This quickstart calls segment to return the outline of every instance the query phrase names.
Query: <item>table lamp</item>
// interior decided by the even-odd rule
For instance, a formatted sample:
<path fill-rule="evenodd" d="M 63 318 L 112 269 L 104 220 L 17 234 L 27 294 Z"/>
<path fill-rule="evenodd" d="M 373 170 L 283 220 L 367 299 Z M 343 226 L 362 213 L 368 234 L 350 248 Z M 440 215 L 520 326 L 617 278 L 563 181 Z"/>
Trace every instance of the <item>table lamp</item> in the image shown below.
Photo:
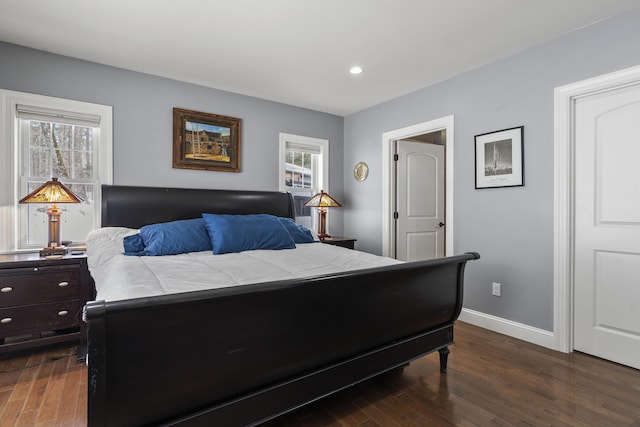
<path fill-rule="evenodd" d="M 67 249 L 61 245 L 60 238 L 60 217 L 61 213 L 56 204 L 59 203 L 79 203 L 83 200 L 67 187 L 60 182 L 55 177 L 50 181 L 44 183 L 19 201 L 20 204 L 27 203 L 51 203 L 54 205 L 47 209 L 48 219 L 48 246 L 44 248 L 40 251 L 40 256 L 63 255 L 67 252 Z"/>
<path fill-rule="evenodd" d="M 319 216 L 318 227 L 318 237 L 322 239 L 328 238 L 332 237 L 326 232 L 326 215 L 327 211 L 326 208 L 331 207 L 339 207 L 343 206 L 327 193 L 321 191 L 310 198 L 302 205 L 305 207 L 317 207 Z"/>

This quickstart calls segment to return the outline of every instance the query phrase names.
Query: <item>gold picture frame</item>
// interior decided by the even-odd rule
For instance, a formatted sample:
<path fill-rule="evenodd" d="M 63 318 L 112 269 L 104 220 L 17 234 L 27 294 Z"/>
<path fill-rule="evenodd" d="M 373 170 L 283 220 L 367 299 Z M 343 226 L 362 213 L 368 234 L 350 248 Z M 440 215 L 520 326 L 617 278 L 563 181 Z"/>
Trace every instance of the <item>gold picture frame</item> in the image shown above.
<path fill-rule="evenodd" d="M 241 119 L 232 117 L 177 108 L 173 108 L 173 168 L 234 172 L 240 172 L 240 129 Z"/>

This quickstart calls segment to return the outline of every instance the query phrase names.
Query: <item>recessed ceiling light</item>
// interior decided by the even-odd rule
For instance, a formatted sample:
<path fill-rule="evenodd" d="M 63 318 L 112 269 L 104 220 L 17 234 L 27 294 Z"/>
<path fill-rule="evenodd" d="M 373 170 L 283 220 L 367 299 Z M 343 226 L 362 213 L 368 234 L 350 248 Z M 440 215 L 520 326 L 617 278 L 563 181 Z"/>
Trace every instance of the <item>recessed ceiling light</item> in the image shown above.
<path fill-rule="evenodd" d="M 360 66 L 354 66 L 350 68 L 349 72 L 354 75 L 360 74 L 364 71 L 363 70 Z"/>

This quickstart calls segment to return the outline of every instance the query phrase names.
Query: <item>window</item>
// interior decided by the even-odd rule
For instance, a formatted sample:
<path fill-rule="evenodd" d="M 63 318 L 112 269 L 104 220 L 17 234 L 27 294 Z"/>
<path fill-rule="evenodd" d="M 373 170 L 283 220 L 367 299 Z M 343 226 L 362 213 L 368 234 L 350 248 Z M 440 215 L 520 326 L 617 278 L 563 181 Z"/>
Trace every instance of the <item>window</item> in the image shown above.
<path fill-rule="evenodd" d="M 0 218 L 0 234 L 3 238 L 0 244 L 0 252 L 4 252 L 39 249 L 46 245 L 48 236 L 48 218 L 46 212 L 48 205 L 32 204 L 18 205 L 17 201 L 41 184 L 56 177 L 82 198 L 83 202 L 79 204 L 62 204 L 58 206 L 62 211 L 61 222 L 61 240 L 84 241 L 88 232 L 100 226 L 100 184 L 112 184 L 112 139 L 111 135 L 112 107 L 9 91 L 0 91 L 2 98 L 1 120 L 3 141 L 0 150 L 4 172 L 0 174 L 0 182 L 5 189 L 14 188 L 0 196 L 2 205 L 9 208 Z"/>
<path fill-rule="evenodd" d="M 291 192 L 293 196 L 296 209 L 296 222 L 297 222 L 313 229 L 315 216 L 310 208 L 302 207 L 303 203 L 319 190 L 328 188 L 328 140 L 287 134 L 280 134 L 280 169 L 279 190 Z"/>

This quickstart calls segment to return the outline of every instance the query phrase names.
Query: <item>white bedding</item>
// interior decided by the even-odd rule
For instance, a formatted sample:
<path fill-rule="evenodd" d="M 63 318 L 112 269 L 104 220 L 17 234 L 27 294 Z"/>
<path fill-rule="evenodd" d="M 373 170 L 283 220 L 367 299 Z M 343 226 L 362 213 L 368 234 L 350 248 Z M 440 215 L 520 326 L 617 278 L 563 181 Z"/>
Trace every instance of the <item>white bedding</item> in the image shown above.
<path fill-rule="evenodd" d="M 124 256 L 123 251 L 123 238 L 138 231 L 129 228 L 106 227 L 91 232 L 87 238 L 88 266 L 96 285 L 97 300 L 113 301 L 118 300 L 240 285 L 278 280 L 306 277 L 329 273 L 390 265 L 401 261 L 335 246 L 318 243 L 297 244 L 296 249 L 273 250 L 256 250 L 215 256 L 209 251 L 166 256 Z"/>

